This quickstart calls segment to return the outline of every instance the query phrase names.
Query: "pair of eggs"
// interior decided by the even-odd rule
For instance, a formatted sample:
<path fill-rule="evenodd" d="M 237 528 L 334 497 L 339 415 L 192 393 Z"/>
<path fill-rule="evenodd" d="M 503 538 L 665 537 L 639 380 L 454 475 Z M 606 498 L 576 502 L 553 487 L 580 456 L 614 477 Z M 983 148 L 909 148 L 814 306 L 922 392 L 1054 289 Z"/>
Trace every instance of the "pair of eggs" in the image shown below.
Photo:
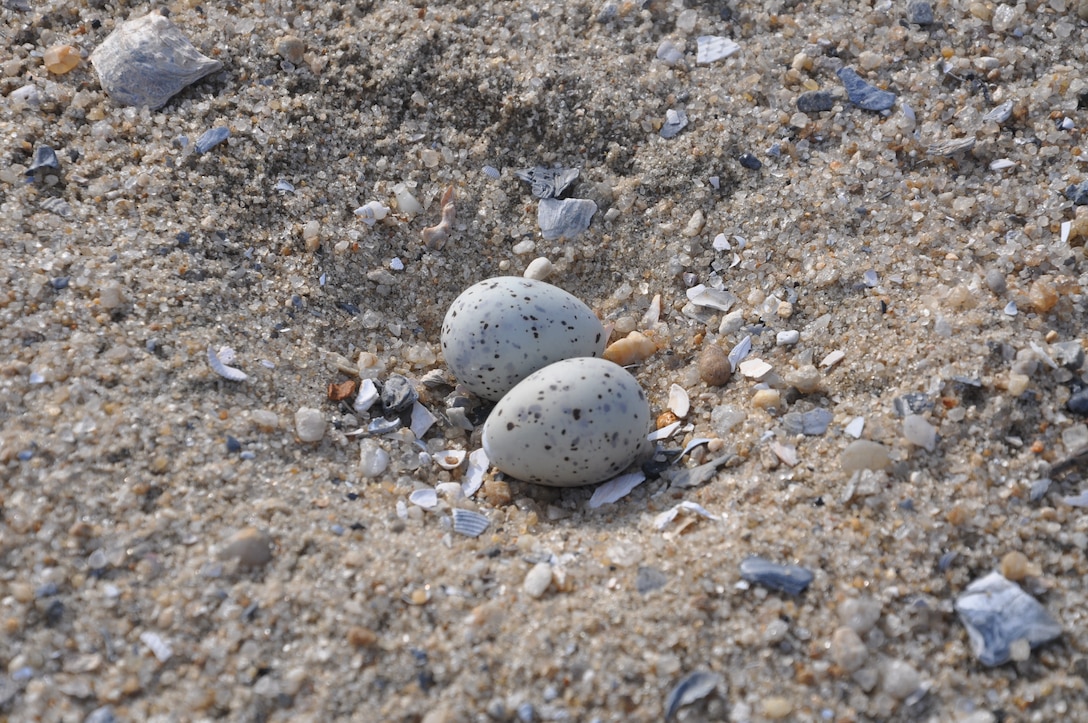
<path fill-rule="evenodd" d="M 607 340 L 601 323 L 584 303 L 561 289 L 541 281 L 517 277 L 497 277 L 472 285 L 453 302 L 445 317 L 440 341 L 448 368 L 463 385 L 479 397 L 498 402 L 483 426 L 482 443 L 492 465 L 514 478 L 552 486 L 575 486 L 603 482 L 627 468 L 645 450 L 651 412 L 645 394 L 634 377 L 620 366 L 601 358 Z"/>

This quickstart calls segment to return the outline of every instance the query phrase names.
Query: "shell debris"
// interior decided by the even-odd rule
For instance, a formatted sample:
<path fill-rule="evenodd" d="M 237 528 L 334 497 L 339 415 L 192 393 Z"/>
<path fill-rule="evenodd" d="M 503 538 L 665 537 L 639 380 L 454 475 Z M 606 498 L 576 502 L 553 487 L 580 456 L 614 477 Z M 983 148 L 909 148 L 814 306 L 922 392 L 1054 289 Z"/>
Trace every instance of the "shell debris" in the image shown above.
<path fill-rule="evenodd" d="M 652 356 L 660 347 L 650 338 L 638 331 L 633 331 L 625 337 L 609 345 L 603 353 L 603 358 L 623 366 L 640 363 Z"/>
<path fill-rule="evenodd" d="M 115 101 L 123 105 L 146 106 L 153 110 L 161 107 L 173 96 L 195 81 L 222 68 L 222 63 L 202 55 L 172 22 L 158 12 L 124 22 L 114 30 L 89 57 L 98 75 L 102 87 Z"/>
<path fill-rule="evenodd" d="M 378 201 L 371 201 L 356 209 L 352 212 L 369 226 L 373 227 L 378 222 L 386 218 L 390 212 L 390 208 Z"/>
<path fill-rule="evenodd" d="M 684 388 L 677 384 L 672 384 L 670 388 L 668 402 L 668 409 L 673 412 L 676 416 L 681 418 L 686 417 L 690 409 L 690 400 L 687 392 Z"/>
<path fill-rule="evenodd" d="M 234 360 L 235 354 L 233 350 L 229 347 L 223 347 L 217 352 L 213 346 L 209 346 L 207 353 L 209 364 L 214 372 L 223 378 L 232 381 L 240 382 L 248 380 L 248 375 L 239 369 L 227 365 Z"/>
<path fill-rule="evenodd" d="M 438 225 L 422 229 L 422 240 L 429 249 L 441 249 L 448 239 L 456 216 L 456 209 L 454 201 L 454 190 L 451 185 L 444 193 L 441 199 L 441 220 Z"/>
<path fill-rule="evenodd" d="M 442 450 L 434 454 L 433 458 L 436 464 L 440 467 L 447 470 L 452 470 L 460 467 L 466 458 L 466 452 L 463 450 L 452 450 Z"/>
<path fill-rule="evenodd" d="M 477 537 L 483 533 L 488 527 L 490 523 L 489 519 L 481 513 L 470 510 L 455 508 L 452 513 L 453 517 L 453 528 L 455 532 L 470 537 Z"/>

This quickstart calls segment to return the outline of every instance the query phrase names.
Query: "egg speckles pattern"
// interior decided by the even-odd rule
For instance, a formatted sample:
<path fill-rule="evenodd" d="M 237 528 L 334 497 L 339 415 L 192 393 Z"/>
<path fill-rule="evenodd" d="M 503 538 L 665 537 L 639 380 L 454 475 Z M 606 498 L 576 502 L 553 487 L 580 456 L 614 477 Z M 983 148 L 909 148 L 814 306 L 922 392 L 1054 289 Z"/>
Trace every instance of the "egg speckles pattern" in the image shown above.
<path fill-rule="evenodd" d="M 559 288 L 541 281 L 519 277 L 497 277 L 475 284 L 466 290 L 453 302 L 444 319 L 441 336 L 443 355 L 450 370 L 461 383 L 476 395 L 493 401 L 498 400 L 516 384 L 533 372 L 553 362 L 574 357 L 594 357 L 602 355 L 605 345 L 604 330 L 599 320 L 583 302 Z"/>
<path fill-rule="evenodd" d="M 521 480 L 562 487 L 599 483 L 617 475 L 636 460 L 645 447 L 650 424 L 650 408 L 644 392 L 633 376 L 621 367 L 603 359 L 582 357 L 559 361 L 529 375 L 506 394 L 490 414 L 483 428 L 482 443 L 491 463 L 502 472 Z"/>

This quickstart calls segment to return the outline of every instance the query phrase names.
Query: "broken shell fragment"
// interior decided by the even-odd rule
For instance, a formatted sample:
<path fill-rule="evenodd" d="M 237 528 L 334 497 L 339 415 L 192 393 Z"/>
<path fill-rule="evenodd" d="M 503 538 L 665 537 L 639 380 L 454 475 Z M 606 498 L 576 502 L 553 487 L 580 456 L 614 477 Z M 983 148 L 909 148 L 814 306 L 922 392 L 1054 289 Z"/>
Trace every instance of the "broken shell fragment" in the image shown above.
<path fill-rule="evenodd" d="M 686 416 L 690 409 L 690 402 L 688 393 L 683 388 L 676 384 L 672 384 L 670 388 L 668 403 L 668 409 L 681 419 Z"/>
<path fill-rule="evenodd" d="M 463 450 L 442 450 L 434 454 L 433 458 L 436 464 L 446 470 L 452 470 L 458 468 L 464 461 L 467 453 Z"/>
<path fill-rule="evenodd" d="M 458 508 L 453 509 L 453 528 L 455 532 L 471 537 L 477 537 L 485 531 L 490 523 L 488 518 L 479 512 Z"/>
<path fill-rule="evenodd" d="M 373 226 L 379 221 L 383 220 L 389 214 L 390 208 L 377 201 L 371 201 L 354 210 L 354 214 L 360 217 L 362 221 L 369 226 Z"/>
<path fill-rule="evenodd" d="M 449 237 L 455 217 L 455 208 L 453 187 L 449 187 L 444 193 L 441 200 L 442 215 L 440 223 L 436 226 L 423 229 L 422 234 L 422 240 L 429 249 L 441 249 Z"/>
<path fill-rule="evenodd" d="M 639 363 L 647 359 L 658 350 L 657 344 L 651 339 L 637 331 L 633 331 L 624 338 L 609 345 L 603 353 L 603 358 L 622 366 Z"/>
<path fill-rule="evenodd" d="M 222 63 L 202 55 L 167 18 L 156 12 L 123 23 L 117 27 L 91 55 L 90 60 L 98 75 L 103 88 L 118 104 L 134 106 L 147 106 L 151 109 L 158 109 L 185 87 L 205 76 L 222 68 Z"/>

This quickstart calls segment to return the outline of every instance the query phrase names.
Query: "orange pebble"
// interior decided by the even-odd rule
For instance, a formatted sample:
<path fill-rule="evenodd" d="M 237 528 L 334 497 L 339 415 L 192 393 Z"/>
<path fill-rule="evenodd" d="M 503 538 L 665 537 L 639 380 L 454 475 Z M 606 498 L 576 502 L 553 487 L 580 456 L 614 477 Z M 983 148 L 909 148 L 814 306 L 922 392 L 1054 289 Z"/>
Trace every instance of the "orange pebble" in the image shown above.
<path fill-rule="evenodd" d="M 71 45 L 55 45 L 46 50 L 43 56 L 43 61 L 48 71 L 59 75 L 67 73 L 79 65 L 81 58 L 79 51 Z"/>

